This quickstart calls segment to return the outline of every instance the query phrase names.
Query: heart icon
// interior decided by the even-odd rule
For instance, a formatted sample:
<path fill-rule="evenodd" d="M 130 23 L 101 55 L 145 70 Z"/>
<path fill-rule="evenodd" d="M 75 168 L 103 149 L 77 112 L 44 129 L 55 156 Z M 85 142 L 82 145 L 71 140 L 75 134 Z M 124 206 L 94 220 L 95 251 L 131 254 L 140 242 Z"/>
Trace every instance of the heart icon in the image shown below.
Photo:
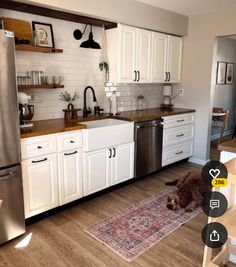
<path fill-rule="evenodd" d="M 218 177 L 220 173 L 220 170 L 218 169 L 210 169 L 209 172 L 210 175 L 213 179 Z"/>

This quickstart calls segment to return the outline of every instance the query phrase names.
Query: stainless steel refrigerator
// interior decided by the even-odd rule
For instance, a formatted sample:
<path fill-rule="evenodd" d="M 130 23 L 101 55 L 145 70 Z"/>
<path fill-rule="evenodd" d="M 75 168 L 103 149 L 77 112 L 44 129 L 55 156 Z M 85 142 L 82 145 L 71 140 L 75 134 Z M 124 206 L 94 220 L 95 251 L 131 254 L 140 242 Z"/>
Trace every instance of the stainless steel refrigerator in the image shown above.
<path fill-rule="evenodd" d="M 20 138 L 19 121 L 17 99 L 17 93 L 15 63 L 15 50 L 13 33 L 2 30 L 0 30 L 0 244 L 12 239 L 24 233 L 25 231 L 24 207 L 23 200 L 23 191 L 20 158 Z"/>

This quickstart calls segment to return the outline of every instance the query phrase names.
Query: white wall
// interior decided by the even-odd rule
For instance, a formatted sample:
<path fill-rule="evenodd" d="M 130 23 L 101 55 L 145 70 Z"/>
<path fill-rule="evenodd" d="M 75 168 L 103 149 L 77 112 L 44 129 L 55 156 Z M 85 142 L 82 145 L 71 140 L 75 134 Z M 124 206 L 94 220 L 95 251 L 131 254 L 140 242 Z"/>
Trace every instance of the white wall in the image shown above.
<path fill-rule="evenodd" d="M 215 74 L 216 67 L 213 63 L 213 56 L 216 52 L 215 47 L 215 36 L 231 35 L 236 33 L 235 24 L 236 26 L 236 9 L 231 8 L 225 12 L 191 17 L 189 19 L 189 32 L 187 37 L 185 37 L 184 43 L 183 66 L 183 81 L 179 88 L 185 88 L 185 96 L 176 98 L 175 104 L 179 106 L 190 107 L 196 109 L 195 138 L 194 145 L 194 160 L 204 163 L 203 162 L 209 159 L 209 141 L 212 109 L 213 103 L 213 85 L 215 81 Z"/>
<path fill-rule="evenodd" d="M 226 85 L 219 85 L 215 84 L 213 94 L 214 95 L 213 102 L 213 106 L 216 107 L 221 107 L 225 109 L 223 110 L 229 110 L 229 114 L 226 132 L 231 132 L 234 128 L 234 121 L 233 110 L 234 106 L 236 106 L 235 100 L 236 92 L 236 88 L 235 67 L 234 70 L 234 78 L 233 83 L 229 85 L 225 84 Z M 236 62 L 236 40 L 231 39 L 226 37 L 218 37 L 217 40 L 217 54 L 215 59 L 215 63 L 217 63 L 217 61 L 221 61 L 233 63 L 235 64 Z M 218 133 L 219 135 L 219 130 L 215 129 L 212 129 L 211 134 L 213 140 Z"/>
<path fill-rule="evenodd" d="M 79 0 L 66 0 L 68 1 L 60 0 L 21 0 L 17 2 L 25 2 L 33 4 L 46 6 L 66 11 L 90 16 L 109 20 L 122 23 L 155 30 L 178 35 L 186 35 L 188 30 L 188 17 L 181 15 L 155 7 L 151 6 L 132 0 Z"/>

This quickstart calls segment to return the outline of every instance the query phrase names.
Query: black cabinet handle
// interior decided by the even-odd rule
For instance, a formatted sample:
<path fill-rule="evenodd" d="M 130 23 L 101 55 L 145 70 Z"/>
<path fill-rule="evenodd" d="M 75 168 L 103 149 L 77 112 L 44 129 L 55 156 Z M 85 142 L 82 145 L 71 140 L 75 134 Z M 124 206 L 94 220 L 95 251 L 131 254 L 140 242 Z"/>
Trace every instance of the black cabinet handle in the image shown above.
<path fill-rule="evenodd" d="M 113 150 L 109 149 L 109 158 L 113 157 L 112 156 L 112 151 Z"/>
<path fill-rule="evenodd" d="M 42 147 L 41 146 L 37 146 L 38 149 L 42 149 Z"/>
<path fill-rule="evenodd" d="M 168 77 L 168 73 L 166 71 L 165 73 L 165 81 L 167 81 Z"/>
<path fill-rule="evenodd" d="M 65 156 L 76 154 L 78 153 L 76 150 L 75 152 L 69 153 L 64 153 Z"/>
<path fill-rule="evenodd" d="M 134 71 L 135 75 L 134 83 L 135 82 L 137 81 L 137 71 Z"/>
<path fill-rule="evenodd" d="M 137 71 L 138 76 L 137 81 L 138 83 L 140 79 L 140 71 Z"/>
<path fill-rule="evenodd" d="M 117 149 L 113 148 L 113 157 L 117 156 L 116 155 L 116 150 Z"/>
<path fill-rule="evenodd" d="M 179 151 L 181 152 L 177 152 L 174 154 L 178 155 L 183 153 L 183 151 Z"/>
<path fill-rule="evenodd" d="M 70 140 L 70 144 L 71 142 L 72 144 L 76 142 L 72 140 Z"/>
<path fill-rule="evenodd" d="M 38 163 L 42 162 L 47 161 L 47 158 L 44 158 L 44 159 L 36 161 L 33 160 L 32 163 Z"/>
<path fill-rule="evenodd" d="M 184 122 L 186 120 L 182 119 L 181 120 L 177 120 L 177 123 Z"/>
<path fill-rule="evenodd" d="M 177 134 L 176 137 L 183 137 L 185 135 L 183 134 Z"/>
<path fill-rule="evenodd" d="M 170 75 L 171 75 L 169 71 L 168 73 L 168 81 L 170 81 Z"/>

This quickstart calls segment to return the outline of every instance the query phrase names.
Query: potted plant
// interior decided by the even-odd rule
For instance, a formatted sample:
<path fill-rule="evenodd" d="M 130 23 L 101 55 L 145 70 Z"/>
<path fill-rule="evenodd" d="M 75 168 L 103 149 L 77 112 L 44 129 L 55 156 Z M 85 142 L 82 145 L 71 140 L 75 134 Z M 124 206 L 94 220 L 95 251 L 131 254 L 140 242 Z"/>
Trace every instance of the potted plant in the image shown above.
<path fill-rule="evenodd" d="M 64 101 L 68 103 L 68 107 L 67 105 L 68 110 L 70 110 L 74 109 L 73 102 L 77 99 L 79 98 L 79 93 L 77 92 L 74 93 L 74 95 L 72 95 L 66 91 L 60 93 L 60 98 L 58 98 L 62 101 Z"/>

